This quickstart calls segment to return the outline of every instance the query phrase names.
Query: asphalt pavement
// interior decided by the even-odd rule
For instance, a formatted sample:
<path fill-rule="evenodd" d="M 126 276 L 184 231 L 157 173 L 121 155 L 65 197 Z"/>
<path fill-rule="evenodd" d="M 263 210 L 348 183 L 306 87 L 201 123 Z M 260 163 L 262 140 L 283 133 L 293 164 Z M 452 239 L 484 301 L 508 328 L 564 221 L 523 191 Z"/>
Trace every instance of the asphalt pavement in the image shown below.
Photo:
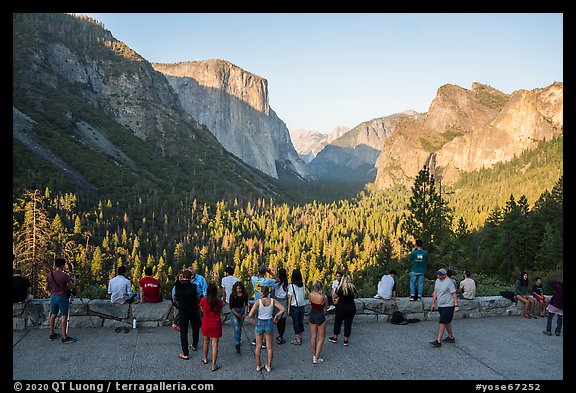
<path fill-rule="evenodd" d="M 443 343 L 440 348 L 433 348 L 429 343 L 437 336 L 438 321 L 423 321 L 407 325 L 393 325 L 388 322 L 353 324 L 349 346 L 344 346 L 340 335 L 338 345 L 327 340 L 334 326 L 329 323 L 322 353 L 323 363 L 314 366 L 309 342 L 310 332 L 306 324 L 302 346 L 290 344 L 293 334 L 291 318 L 288 318 L 284 345 L 275 345 L 271 372 L 257 371 L 252 342 L 255 333 L 252 326 L 244 325 L 241 354 L 236 354 L 231 325 L 224 325 L 217 358 L 222 367 L 212 373 L 210 363 L 202 364 L 202 335 L 199 351 L 190 353 L 190 360 L 181 360 L 177 355 L 181 352 L 179 334 L 168 327 L 130 329 L 128 333 L 117 333 L 111 328 L 93 328 L 73 329 L 68 333 L 79 341 L 66 345 L 59 340 L 49 341 L 47 328 L 13 331 L 13 381 L 119 381 L 256 381 L 424 381 L 494 381 L 515 382 L 562 381 L 564 377 L 563 335 L 544 336 L 545 319 L 529 320 L 521 316 L 456 319 L 452 323 L 456 343 Z M 261 350 L 262 364 L 266 363 L 267 351 Z"/>

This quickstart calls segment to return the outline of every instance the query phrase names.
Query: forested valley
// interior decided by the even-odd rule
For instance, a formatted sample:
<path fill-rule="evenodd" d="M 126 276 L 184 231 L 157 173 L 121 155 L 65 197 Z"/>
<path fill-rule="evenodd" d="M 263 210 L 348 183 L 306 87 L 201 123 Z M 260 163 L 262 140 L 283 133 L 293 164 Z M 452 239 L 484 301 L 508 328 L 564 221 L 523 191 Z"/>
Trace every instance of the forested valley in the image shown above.
<path fill-rule="evenodd" d="M 444 187 L 423 167 L 410 190 L 400 187 L 383 191 L 368 187 L 352 198 L 324 202 L 312 201 L 301 204 L 276 203 L 272 200 L 259 198 L 226 200 L 212 202 L 189 199 L 174 201 L 164 197 L 156 189 L 134 200 L 106 199 L 95 201 L 72 192 L 57 192 L 48 188 L 15 190 L 13 205 L 13 249 L 17 264 L 32 281 L 35 297 L 45 297 L 44 283 L 56 257 L 66 257 L 71 271 L 79 277 L 78 295 L 87 298 L 107 298 L 107 284 L 119 265 L 126 265 L 135 290 L 146 266 L 150 266 L 162 284 L 167 299 L 177 273 L 184 267 L 193 266 L 209 281 L 219 284 L 226 266 L 233 266 L 236 275 L 247 284 L 261 263 L 275 270 L 283 266 L 289 273 L 300 267 L 307 287 L 317 278 L 329 285 L 338 269 L 350 275 L 361 296 L 366 297 L 374 295 L 379 277 L 393 267 L 398 271 L 398 289 L 401 296 L 407 296 L 409 269 L 407 254 L 413 249 L 415 238 L 422 238 L 430 254 L 425 293 L 431 293 L 435 269 L 445 267 L 458 273 L 467 268 L 478 283 L 478 295 L 497 295 L 501 290 L 510 289 L 521 271 L 529 271 L 530 277 L 541 276 L 546 286 L 550 279 L 561 279 L 563 270 L 563 204 L 562 137 L 541 144 L 535 151 L 528 152 L 508 163 L 463 176 L 457 184 Z"/>

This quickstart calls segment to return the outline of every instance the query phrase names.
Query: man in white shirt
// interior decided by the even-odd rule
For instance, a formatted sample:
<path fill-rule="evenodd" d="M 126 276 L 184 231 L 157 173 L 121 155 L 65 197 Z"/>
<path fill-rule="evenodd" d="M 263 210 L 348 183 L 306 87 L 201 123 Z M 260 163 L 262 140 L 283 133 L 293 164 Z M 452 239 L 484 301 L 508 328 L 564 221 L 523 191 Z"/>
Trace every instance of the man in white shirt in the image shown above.
<path fill-rule="evenodd" d="M 382 299 L 389 300 L 393 298 L 395 300 L 397 295 L 396 292 L 396 284 L 395 279 L 397 272 L 393 269 L 391 269 L 388 275 L 384 275 L 381 279 L 378 284 L 378 293 L 373 297 Z"/>
<path fill-rule="evenodd" d="M 230 295 L 232 292 L 232 288 L 235 283 L 240 280 L 233 276 L 234 270 L 231 266 L 226 267 L 224 272 L 225 274 L 221 281 L 221 285 L 223 292 L 223 299 L 226 304 L 228 304 Z"/>
<path fill-rule="evenodd" d="M 471 273 L 468 271 L 464 271 L 463 274 L 465 279 L 460 282 L 458 290 L 458 297 L 461 299 L 466 299 L 470 300 L 475 298 L 476 292 L 476 285 L 474 280 L 470 278 Z"/>
<path fill-rule="evenodd" d="M 124 276 L 126 272 L 126 266 L 120 266 L 117 270 L 117 276 L 111 279 L 108 285 L 108 293 L 111 297 L 111 303 L 123 304 L 126 303 L 131 303 L 133 299 L 133 295 L 131 287 L 131 282 Z"/>

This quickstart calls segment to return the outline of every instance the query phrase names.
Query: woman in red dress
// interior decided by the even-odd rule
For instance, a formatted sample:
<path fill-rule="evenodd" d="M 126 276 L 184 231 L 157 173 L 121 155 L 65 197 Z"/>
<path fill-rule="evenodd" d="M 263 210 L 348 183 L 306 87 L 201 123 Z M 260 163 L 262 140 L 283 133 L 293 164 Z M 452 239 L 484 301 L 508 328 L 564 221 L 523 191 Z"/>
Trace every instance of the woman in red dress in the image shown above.
<path fill-rule="evenodd" d="M 207 365 L 208 361 L 208 351 L 211 338 L 212 340 L 212 371 L 216 371 L 220 368 L 220 364 L 217 363 L 218 349 L 218 343 L 219 339 L 222 335 L 222 328 L 221 311 L 224 306 L 224 302 L 218 297 L 217 287 L 213 283 L 209 283 L 207 287 L 207 296 L 201 298 L 199 304 L 203 314 L 201 327 L 203 338 L 203 355 L 202 362 Z"/>

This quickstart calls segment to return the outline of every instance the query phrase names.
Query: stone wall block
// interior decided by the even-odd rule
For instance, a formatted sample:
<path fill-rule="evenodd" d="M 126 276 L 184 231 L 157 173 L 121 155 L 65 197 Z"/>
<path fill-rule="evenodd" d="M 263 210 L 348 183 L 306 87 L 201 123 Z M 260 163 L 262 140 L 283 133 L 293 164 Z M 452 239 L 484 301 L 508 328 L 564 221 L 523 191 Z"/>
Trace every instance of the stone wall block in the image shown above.
<path fill-rule="evenodd" d="M 98 314 L 105 318 L 127 319 L 129 315 L 130 308 L 130 304 L 112 304 L 109 300 L 103 299 L 96 299 L 89 302 L 89 309 L 90 313 Z"/>
<path fill-rule="evenodd" d="M 165 300 L 157 303 L 137 303 L 131 305 L 132 317 L 139 321 L 161 321 L 167 319 L 172 307 L 172 301 Z"/>
<path fill-rule="evenodd" d="M 13 330 L 22 330 L 26 328 L 26 318 L 21 316 L 15 316 L 17 317 L 13 317 Z"/>
<path fill-rule="evenodd" d="M 24 312 L 26 307 L 26 302 L 16 302 L 18 303 L 13 303 L 13 317 L 17 316 L 21 316 Z"/>
<path fill-rule="evenodd" d="M 48 326 L 48 319 L 50 315 L 50 299 L 36 299 L 29 302 L 26 308 L 26 326 Z"/>

